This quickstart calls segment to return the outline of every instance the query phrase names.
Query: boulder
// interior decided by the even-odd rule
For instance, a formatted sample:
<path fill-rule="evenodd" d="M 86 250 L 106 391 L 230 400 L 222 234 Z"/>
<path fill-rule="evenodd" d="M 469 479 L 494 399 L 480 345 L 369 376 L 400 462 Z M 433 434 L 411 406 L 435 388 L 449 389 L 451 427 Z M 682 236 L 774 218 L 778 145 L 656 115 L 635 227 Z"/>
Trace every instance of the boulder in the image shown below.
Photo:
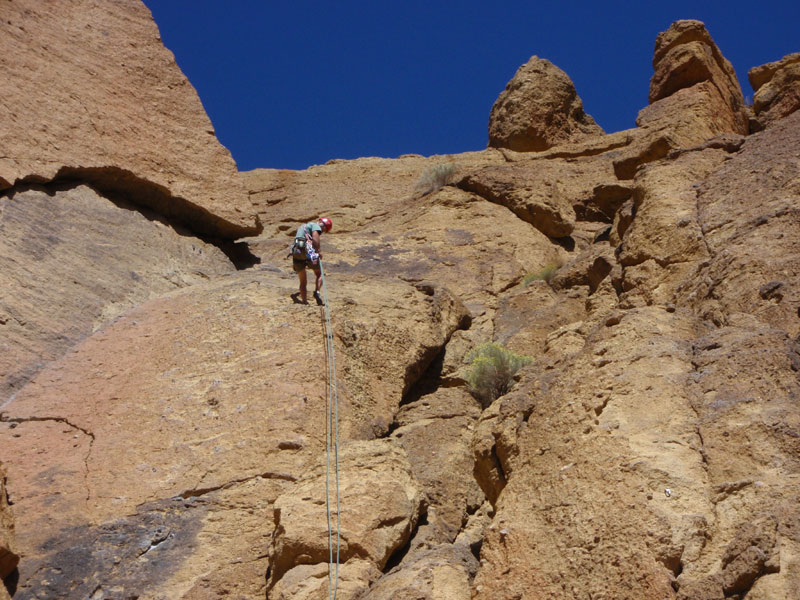
<path fill-rule="evenodd" d="M 527 180 L 528 186 L 519 181 L 519 176 L 510 169 L 504 169 L 498 178 L 484 172 L 469 176 L 459 184 L 463 189 L 474 192 L 485 198 L 507 207 L 523 220 L 530 223 L 548 237 L 557 238 L 568 236 L 573 230 L 575 225 L 575 211 L 559 185 L 548 181 L 543 181 L 540 186 L 533 186 Z M 486 182 L 487 174 L 490 181 Z M 515 184 L 514 179 L 518 180 Z"/>
<path fill-rule="evenodd" d="M 423 507 L 423 496 L 419 483 L 413 475 L 405 453 L 387 440 L 377 440 L 369 442 L 352 442 L 339 447 L 339 494 L 341 511 L 337 520 L 335 478 L 332 472 L 328 475 L 328 466 L 323 459 L 301 476 L 290 493 L 280 496 L 274 504 L 275 534 L 270 555 L 268 588 L 274 587 L 286 573 L 299 565 L 327 564 L 329 559 L 329 536 L 326 497 L 326 488 L 332 494 L 330 520 L 335 547 L 338 527 L 340 534 L 339 559 L 343 564 L 354 558 L 368 561 L 381 571 L 393 554 L 410 540 Z"/>
<path fill-rule="evenodd" d="M 649 99 L 650 103 L 672 95 L 679 90 L 692 87 L 701 82 L 708 81 L 716 88 L 736 128 L 734 132 L 744 134 L 748 132 L 747 117 L 741 88 L 732 65 L 721 53 L 702 22 L 694 20 L 681 20 L 673 23 L 669 29 L 659 34 L 656 41 L 653 61 L 654 73 L 650 83 Z"/>
<path fill-rule="evenodd" d="M 505 206 L 521 219 L 531 224 L 548 237 L 559 238 L 572 234 L 578 219 L 611 222 L 617 209 L 631 193 L 630 187 L 620 183 L 614 172 L 615 155 L 611 153 L 586 156 L 579 160 L 542 153 L 507 165 L 482 167 L 464 176 L 457 184 L 460 188 L 475 193 L 488 200 Z"/>
<path fill-rule="evenodd" d="M 400 598 L 413 598 L 419 600 L 462 600 L 470 597 L 472 580 L 480 564 L 467 545 L 455 545 L 442 545 L 416 553 L 405 562 L 403 568 L 391 571 L 372 587 L 366 597 L 372 600 L 392 600 Z"/>
<path fill-rule="evenodd" d="M 331 569 L 328 563 L 302 564 L 290 569 L 269 592 L 269 600 L 325 600 L 332 597 L 335 590 L 335 597 L 344 600 L 354 600 L 363 596 L 374 582 L 382 575 L 372 561 L 356 558 L 339 565 L 338 574 L 334 565 Z"/>
<path fill-rule="evenodd" d="M 761 126 L 769 126 L 778 120 L 794 112 L 800 108 L 800 53 L 792 53 L 778 61 L 755 67 L 749 71 L 748 77 L 755 94 L 753 100 L 753 110 L 758 121 Z"/>
<path fill-rule="evenodd" d="M 34 0 L 15 0 L 4 5 L 0 28 L 0 70 L 3 74 L 3 93 L 0 102 L 0 136 L 4 146 L 0 162 L 0 190 L 26 181 L 45 182 L 68 179 L 89 182 L 103 191 L 118 193 L 202 234 L 228 238 L 257 234 L 260 228 L 230 153 L 219 143 L 199 97 L 177 65 L 171 52 L 162 45 L 158 30 L 148 9 L 140 1 L 120 2 L 109 0 L 67 0 L 57 3 Z"/>
<path fill-rule="evenodd" d="M 521 66 L 494 103 L 489 120 L 489 146 L 525 152 L 545 150 L 557 144 L 604 134 L 602 130 L 584 110 L 573 84 L 569 77 L 560 69 L 547 60 L 534 56 L 525 64 Z"/>

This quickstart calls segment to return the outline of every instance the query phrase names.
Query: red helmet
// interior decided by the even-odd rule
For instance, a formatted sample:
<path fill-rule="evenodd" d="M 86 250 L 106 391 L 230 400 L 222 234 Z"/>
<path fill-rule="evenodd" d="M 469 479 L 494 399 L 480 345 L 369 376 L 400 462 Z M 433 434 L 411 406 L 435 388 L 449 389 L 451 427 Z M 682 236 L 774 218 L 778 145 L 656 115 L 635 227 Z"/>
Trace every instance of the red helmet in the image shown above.
<path fill-rule="evenodd" d="M 327 232 L 331 231 L 332 227 L 332 222 L 329 218 L 325 217 L 321 217 L 319 221 L 322 223 L 325 232 Z"/>

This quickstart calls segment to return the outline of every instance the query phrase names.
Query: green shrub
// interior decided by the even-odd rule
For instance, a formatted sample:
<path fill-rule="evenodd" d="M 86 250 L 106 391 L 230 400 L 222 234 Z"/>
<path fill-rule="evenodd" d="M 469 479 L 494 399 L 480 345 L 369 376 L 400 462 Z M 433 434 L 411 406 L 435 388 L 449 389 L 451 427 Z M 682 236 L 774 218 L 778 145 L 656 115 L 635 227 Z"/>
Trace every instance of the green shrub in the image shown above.
<path fill-rule="evenodd" d="M 522 281 L 522 285 L 526 286 L 537 280 L 543 280 L 549 283 L 552 279 L 560 267 L 559 263 L 549 263 L 540 270 L 526 274 Z"/>
<path fill-rule="evenodd" d="M 481 403 L 484 408 L 491 404 L 494 400 L 508 392 L 513 384 L 513 377 L 521 367 L 531 362 L 529 357 L 518 355 L 499 344 L 493 343 L 486 343 L 472 350 L 467 356 L 467 362 L 471 365 L 466 377 L 470 391 Z"/>
<path fill-rule="evenodd" d="M 415 185 L 415 189 L 419 194 L 424 195 L 435 191 L 452 182 L 455 174 L 455 168 L 454 163 L 441 163 L 428 168 L 422 174 Z"/>

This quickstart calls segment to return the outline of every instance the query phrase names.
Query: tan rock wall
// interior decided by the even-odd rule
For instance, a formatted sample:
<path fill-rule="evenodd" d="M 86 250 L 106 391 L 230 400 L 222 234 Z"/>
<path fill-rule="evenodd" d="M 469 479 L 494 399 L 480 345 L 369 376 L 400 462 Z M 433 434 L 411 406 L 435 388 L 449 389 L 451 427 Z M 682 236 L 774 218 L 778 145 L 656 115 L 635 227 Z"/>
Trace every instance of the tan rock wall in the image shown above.
<path fill-rule="evenodd" d="M 190 236 L 149 211 L 141 212 L 124 202 L 103 197 L 86 185 L 19 190 L 0 197 L 0 286 L 4 290 L 0 305 L 0 405 L 15 395 L 42 366 L 62 356 L 71 346 L 134 306 L 156 295 L 236 271 L 229 259 L 217 247 Z"/>
<path fill-rule="evenodd" d="M 288 296 L 296 287 L 296 276 L 264 270 L 232 275 L 152 299 L 100 331 L 39 373 L 3 410 L 0 431 L 25 559 L 21 564 L 21 592 L 74 584 L 79 591 L 99 585 L 142 591 L 150 589 L 174 598 L 202 588 L 214 593 L 235 580 L 244 595 L 262 594 L 272 531 L 272 503 L 324 452 L 326 379 L 322 314 L 314 307 L 293 304 Z M 374 435 L 375 422 L 390 424 L 402 393 L 425 368 L 417 362 L 436 354 L 461 321 L 461 313 L 445 308 L 444 291 L 421 291 L 409 284 L 390 280 L 363 296 L 361 282 L 341 279 L 329 296 L 338 308 L 334 328 L 338 361 L 341 433 L 344 440 Z M 358 354 L 348 354 L 347 326 L 374 324 L 378 314 L 385 324 L 377 334 L 360 338 Z M 137 557 L 145 555 L 160 566 L 153 570 Z M 105 560 L 108 552 L 120 555 L 117 565 Z"/>
<path fill-rule="evenodd" d="M 747 74 L 755 94 L 753 100 L 753 110 L 761 126 L 768 126 L 800 108 L 800 53 L 794 53 L 784 57 L 779 61 L 755 67 Z"/>
<path fill-rule="evenodd" d="M 163 45 L 149 11 L 139 0 L 13 0 L 0 6 L 0 70 L 3 74 L 4 92 L 0 101 L 0 137 L 4 142 L 0 165 L 0 190 L 24 180 L 46 182 L 58 177 L 90 182 L 108 191 L 123 192 L 133 200 L 180 221 L 194 231 L 222 237 L 236 237 L 260 230 L 244 189 L 236 176 L 236 167 L 229 152 L 219 144 L 197 94 L 177 66 L 172 54 Z"/>
<path fill-rule="evenodd" d="M 704 81 L 710 82 L 718 91 L 727 109 L 731 114 L 735 122 L 734 132 L 744 134 L 748 133 L 747 116 L 744 109 L 744 101 L 740 86 L 732 65 L 722 54 L 701 22 L 693 20 L 675 21 L 669 29 L 659 34 L 656 42 L 653 61 L 654 73 L 650 83 L 649 99 L 651 103 L 671 95 L 681 89 L 687 88 Z"/>

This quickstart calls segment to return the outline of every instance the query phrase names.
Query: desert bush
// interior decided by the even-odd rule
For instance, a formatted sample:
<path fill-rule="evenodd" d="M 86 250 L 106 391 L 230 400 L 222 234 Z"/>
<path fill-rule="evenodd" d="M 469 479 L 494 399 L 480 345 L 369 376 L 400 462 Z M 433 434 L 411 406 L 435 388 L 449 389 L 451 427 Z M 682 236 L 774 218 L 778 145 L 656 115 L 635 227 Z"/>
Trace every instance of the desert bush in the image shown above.
<path fill-rule="evenodd" d="M 441 163 L 428 168 L 422 174 L 415 185 L 415 191 L 420 194 L 423 195 L 433 192 L 452 182 L 455 174 L 455 168 L 454 163 Z"/>
<path fill-rule="evenodd" d="M 531 362 L 529 357 L 516 354 L 499 344 L 493 343 L 486 343 L 472 350 L 467 356 L 467 362 L 471 364 L 466 378 L 470 392 L 481 404 L 485 408 L 491 404 L 494 400 L 508 392 L 513 384 L 513 377 L 521 367 Z"/>
<path fill-rule="evenodd" d="M 560 267 L 558 263 L 553 262 L 548 264 L 539 270 L 526 274 L 522 281 L 522 285 L 526 286 L 537 280 L 543 280 L 549 283 L 555 275 Z"/>

